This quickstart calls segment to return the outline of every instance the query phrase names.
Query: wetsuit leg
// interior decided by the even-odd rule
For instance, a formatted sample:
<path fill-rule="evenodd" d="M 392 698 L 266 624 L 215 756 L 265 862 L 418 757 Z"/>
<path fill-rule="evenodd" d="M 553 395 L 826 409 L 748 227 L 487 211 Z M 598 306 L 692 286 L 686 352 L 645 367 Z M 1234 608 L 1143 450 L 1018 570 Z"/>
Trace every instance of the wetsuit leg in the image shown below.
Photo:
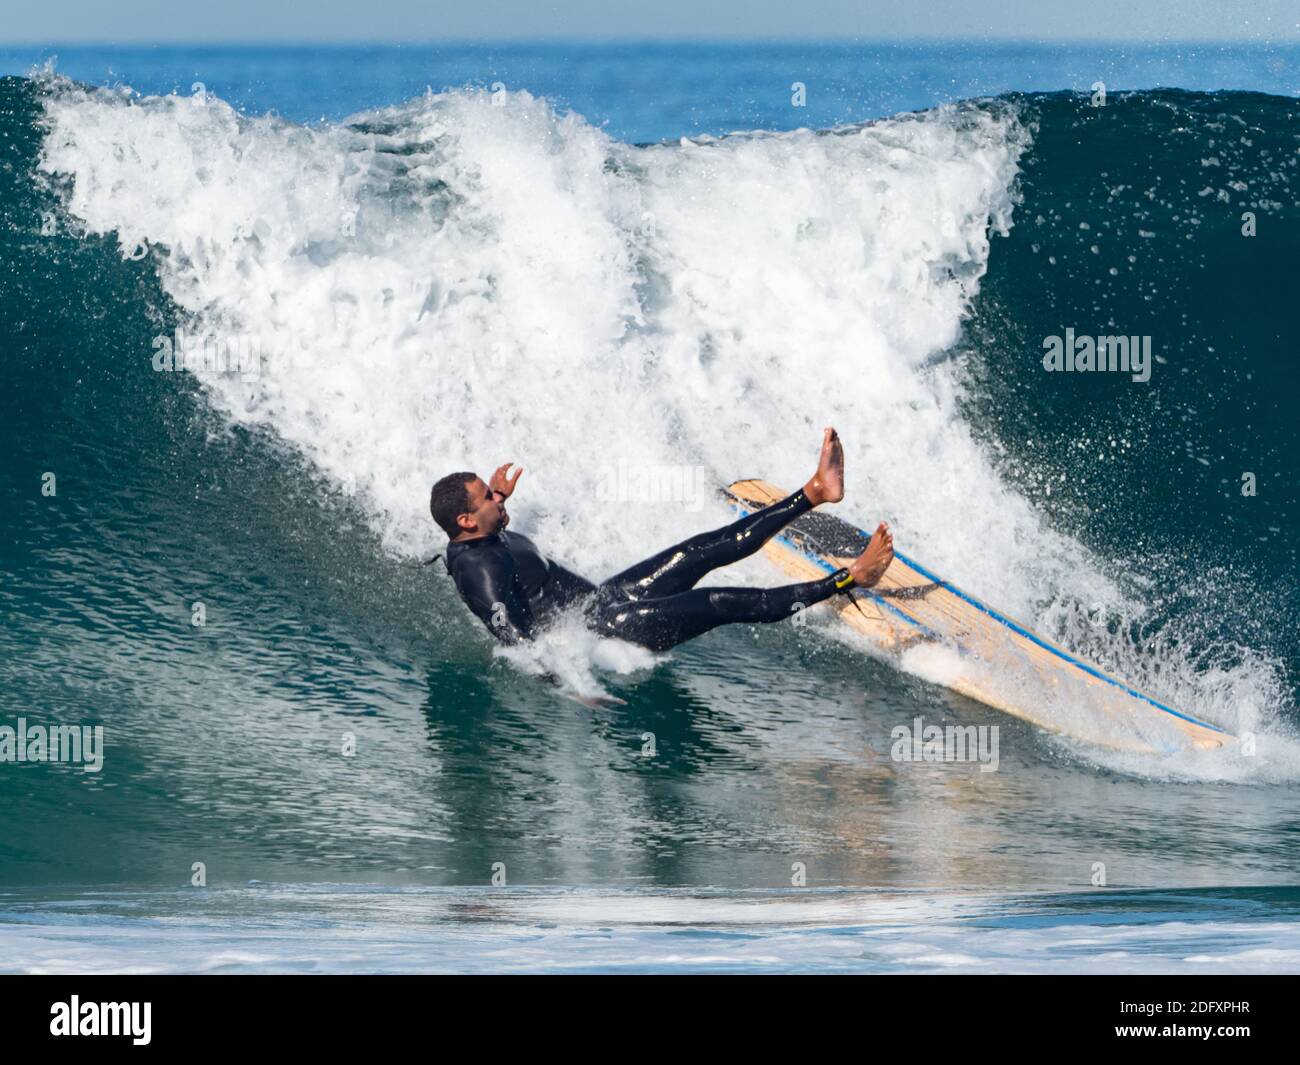
<path fill-rule="evenodd" d="M 848 571 L 843 569 L 820 580 L 770 589 L 742 588 L 698 588 L 672 595 L 645 599 L 630 599 L 603 605 L 594 619 L 595 627 L 600 634 L 625 640 L 661 652 L 721 625 L 735 622 L 768 623 L 789 619 L 795 611 L 822 601 L 837 591 L 853 585 Z"/>
<path fill-rule="evenodd" d="M 755 553 L 773 536 L 797 517 L 812 510 L 812 505 L 801 489 L 787 498 L 746 516 L 725 527 L 698 535 L 671 547 L 635 565 L 604 582 L 604 586 L 609 586 L 634 599 L 671 596 L 691 589 L 706 574 L 712 570 L 738 561 Z"/>

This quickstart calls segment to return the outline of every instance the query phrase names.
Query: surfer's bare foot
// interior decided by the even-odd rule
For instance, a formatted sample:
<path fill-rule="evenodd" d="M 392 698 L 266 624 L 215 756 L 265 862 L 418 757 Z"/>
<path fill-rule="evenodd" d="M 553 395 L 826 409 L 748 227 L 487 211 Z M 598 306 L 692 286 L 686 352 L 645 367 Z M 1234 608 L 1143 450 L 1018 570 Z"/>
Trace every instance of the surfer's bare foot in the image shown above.
<path fill-rule="evenodd" d="M 843 479 L 844 471 L 844 457 L 842 445 L 836 431 L 832 426 L 824 429 L 824 437 L 817 471 L 804 487 L 803 491 L 814 507 L 827 502 L 833 503 L 842 500 L 844 495 Z"/>
<path fill-rule="evenodd" d="M 847 567 L 857 586 L 872 587 L 878 583 L 888 568 L 894 557 L 892 535 L 886 523 L 880 522 L 865 551 Z"/>

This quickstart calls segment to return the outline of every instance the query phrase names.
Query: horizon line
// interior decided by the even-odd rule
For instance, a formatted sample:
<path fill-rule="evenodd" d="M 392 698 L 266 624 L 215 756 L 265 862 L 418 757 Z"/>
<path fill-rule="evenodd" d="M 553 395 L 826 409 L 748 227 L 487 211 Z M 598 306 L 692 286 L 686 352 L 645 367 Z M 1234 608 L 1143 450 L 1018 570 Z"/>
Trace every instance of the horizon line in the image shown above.
<path fill-rule="evenodd" d="M 129 47 L 157 48 L 180 47 L 200 48 L 263 47 L 338 48 L 508 46 L 547 45 L 812 45 L 975 46 L 1028 45 L 1171 47 L 1213 46 L 1300 47 L 1300 33 L 1284 39 L 1201 37 L 1167 38 L 1038 37 L 1026 36 L 948 37 L 758 36 L 641 36 L 607 35 L 593 36 L 537 35 L 518 37 L 380 38 L 369 39 L 257 38 L 234 38 L 223 40 L 177 38 L 77 39 L 0 41 L 0 51 L 27 48 Z"/>

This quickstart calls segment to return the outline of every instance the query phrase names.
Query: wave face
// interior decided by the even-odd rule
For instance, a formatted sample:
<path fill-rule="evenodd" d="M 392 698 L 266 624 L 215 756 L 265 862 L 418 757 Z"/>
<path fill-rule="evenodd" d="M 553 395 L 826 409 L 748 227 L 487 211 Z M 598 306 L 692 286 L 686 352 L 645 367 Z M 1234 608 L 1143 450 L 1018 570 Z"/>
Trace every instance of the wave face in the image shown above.
<path fill-rule="evenodd" d="M 1024 99 L 1021 114 L 1035 141 L 1018 183 L 1024 203 L 1009 239 L 995 246 L 989 276 L 962 345 L 968 371 L 963 405 L 966 418 L 1000 457 L 999 471 L 1061 530 L 1093 551 L 1125 589 L 1127 627 L 1100 624 L 1097 606 L 1059 597 L 1043 619 L 1058 635 L 1122 672 L 1141 676 L 1187 702 L 1197 699 L 1186 679 L 1215 677 L 1224 684 L 1210 701 L 1238 706 L 1291 706 L 1300 683 L 1299 592 L 1293 524 L 1300 502 L 1294 360 L 1286 353 L 1300 323 L 1300 311 L 1290 293 L 1300 208 L 1300 104 L 1260 94 L 1165 92 L 1122 94 L 1100 108 L 1068 93 Z M 1044 373 L 1043 340 L 1069 329 L 1091 336 L 1122 334 L 1150 337 L 1153 359 L 1149 383 L 1121 373 Z M 1252 728 L 1259 720 L 1248 713 L 1237 724 Z"/>
<path fill-rule="evenodd" d="M 203 764 L 182 714 L 198 687 L 221 698 L 205 710 L 206 743 L 232 756 L 251 727 L 275 733 L 299 711 L 380 717 L 397 747 L 414 680 L 446 786 L 403 846 L 447 846 L 486 812 L 453 799 L 490 770 L 529 772 L 493 757 L 492 737 L 517 746 L 523 682 L 487 669 L 486 641 L 440 581 L 410 564 L 434 545 L 427 488 L 440 473 L 516 461 L 526 467 L 513 522 L 595 579 L 726 516 L 710 495 L 663 504 L 608 488 L 620 471 L 687 470 L 704 486 L 755 474 L 792 486 L 805 478 L 824 424 L 837 424 L 849 450 L 849 514 L 863 524 L 887 516 L 910 554 L 1108 667 L 1213 720 L 1278 737 L 1258 762 L 1118 767 L 1131 774 L 1290 781 L 1300 764 L 1286 738 L 1297 679 L 1295 549 L 1287 533 L 1296 504 L 1294 382 L 1285 344 L 1300 323 L 1285 290 L 1296 229 L 1296 101 L 1248 94 L 1134 93 L 1096 109 L 1072 95 L 1007 96 L 848 127 L 631 146 L 527 93 L 451 92 L 312 127 L 238 113 L 214 95 L 147 97 L 49 79 L 3 81 L 5 258 L 0 310 L 12 380 L 4 420 L 13 523 L 4 639 L 13 704 L 98 713 L 114 699 L 125 743 L 177 792 L 204 787 Z M 1043 338 L 1065 330 L 1151 334 L 1158 359 L 1147 385 L 1116 374 L 1050 375 L 1041 368 Z M 255 375 L 155 373 L 156 337 L 175 333 L 247 339 L 258 353 Z M 788 635 L 720 634 L 678 656 L 704 677 L 769 676 Z M 326 776 L 284 800 L 306 837 L 333 832 Z M 680 696 L 697 709 L 738 696 L 691 679 L 684 689 L 632 683 L 623 694 L 661 710 Z M 939 696 L 887 671 L 871 675 L 899 714 Z M 209 600 L 220 639 L 197 644 L 186 622 L 194 599 Z M 149 805 L 131 832 L 167 838 L 166 813 Z M 402 784 L 372 782 L 384 810 L 402 809 Z M 501 719 L 451 713 L 465 699 L 498 708 Z M 62 469 L 58 501 L 41 500 L 39 478 Z M 772 579 L 759 561 L 722 580 Z M 294 859 L 310 866 L 329 845 L 305 842 Z M 1242 210 L 1258 214 L 1258 237 L 1240 236 Z M 761 702 L 751 712 L 775 729 L 780 709 Z M 1257 473 L 1258 495 L 1240 495 L 1241 472 Z M 825 706 L 796 688 L 800 716 Z M 214 807 L 211 831 L 239 831 Z M 248 789 L 271 786 L 250 767 Z"/>

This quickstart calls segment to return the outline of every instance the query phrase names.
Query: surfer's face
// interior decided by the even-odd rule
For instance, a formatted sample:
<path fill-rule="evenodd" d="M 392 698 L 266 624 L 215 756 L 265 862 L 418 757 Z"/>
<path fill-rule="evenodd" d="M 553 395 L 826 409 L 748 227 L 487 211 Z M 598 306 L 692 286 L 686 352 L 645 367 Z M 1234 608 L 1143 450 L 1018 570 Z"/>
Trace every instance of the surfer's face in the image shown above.
<path fill-rule="evenodd" d="M 474 531 L 486 535 L 499 531 L 509 524 L 509 517 L 504 506 L 503 497 L 493 492 L 482 479 L 477 477 L 466 486 L 471 509 L 462 518 L 462 525 L 466 517 L 474 522 Z"/>

